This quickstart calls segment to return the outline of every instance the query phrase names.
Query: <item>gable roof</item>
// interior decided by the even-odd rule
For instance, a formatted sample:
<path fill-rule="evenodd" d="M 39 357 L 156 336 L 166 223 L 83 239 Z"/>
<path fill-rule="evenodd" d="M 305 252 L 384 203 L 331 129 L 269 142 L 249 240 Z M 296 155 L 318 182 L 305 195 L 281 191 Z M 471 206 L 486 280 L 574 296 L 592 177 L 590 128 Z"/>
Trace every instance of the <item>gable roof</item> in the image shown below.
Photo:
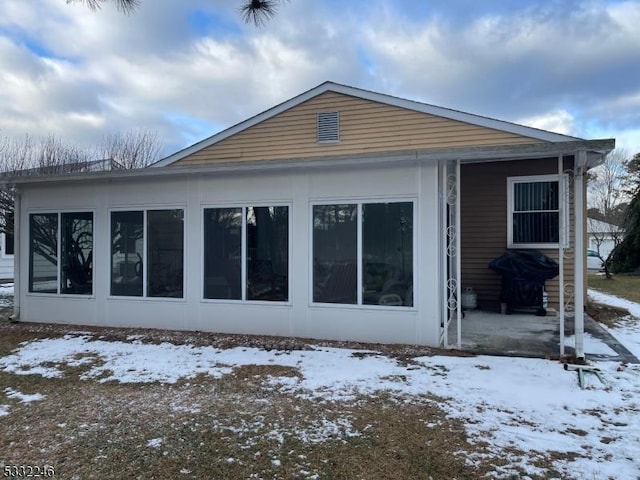
<path fill-rule="evenodd" d="M 160 167 L 170 165 L 198 151 L 202 150 L 288 110 L 324 93 L 329 91 L 376 102 L 466 123 L 478 126 L 506 132 L 546 142 L 563 142 L 581 140 L 580 138 L 555 133 L 504 121 L 454 110 L 357 88 L 327 81 L 314 88 L 216 134 L 207 138 L 154 163 L 149 167 Z"/>

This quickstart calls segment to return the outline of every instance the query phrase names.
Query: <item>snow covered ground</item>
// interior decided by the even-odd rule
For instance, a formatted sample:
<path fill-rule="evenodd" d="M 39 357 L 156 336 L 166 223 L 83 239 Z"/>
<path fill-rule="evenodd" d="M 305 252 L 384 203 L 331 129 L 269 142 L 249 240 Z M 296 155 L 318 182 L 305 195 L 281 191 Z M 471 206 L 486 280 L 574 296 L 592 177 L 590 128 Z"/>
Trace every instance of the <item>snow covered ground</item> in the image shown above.
<path fill-rule="evenodd" d="M 63 337 L 27 342 L 10 355 L 0 358 L 0 369 L 18 375 L 64 376 L 63 366 L 85 365 L 83 377 L 86 381 L 151 382 L 171 383 L 200 374 L 218 377 L 230 374 L 235 367 L 246 365 L 278 365 L 296 368 L 301 376 L 272 377 L 270 385 L 314 401 L 331 400 L 349 401 L 359 394 L 385 390 L 409 400 L 430 392 L 446 399 L 441 405 L 447 414 L 464 422 L 471 442 L 487 442 L 494 456 L 508 457 L 512 466 L 494 471 L 494 478 L 511 478 L 518 466 L 533 475 L 545 475 L 545 471 L 536 465 L 540 459 L 549 459 L 564 478 L 594 478 L 638 479 L 640 474 L 640 366 L 607 361 L 593 362 L 601 370 L 604 384 L 595 375 L 587 375 L 587 388 L 579 388 L 576 371 L 565 371 L 560 363 L 550 360 L 484 356 L 472 357 L 419 357 L 409 366 L 380 353 L 314 346 L 313 350 L 273 351 L 244 347 L 222 349 L 181 345 L 144 343 L 144 337 L 133 336 L 124 341 L 103 341 L 85 332 L 74 332 Z M 640 352 L 640 305 L 589 291 L 600 302 L 624 306 L 633 313 L 623 326 L 609 331 L 638 356 Z M 47 397 L 37 395 L 25 396 L 12 389 L 6 389 L 5 396 L 32 402 L 47 402 Z M 0 415 L 11 415 L 10 405 L 3 405 L 0 392 Z M 595 339 L 586 338 L 586 343 L 595 349 L 602 348 Z M 574 454 L 561 456 L 562 460 L 553 460 L 555 452 Z M 149 447 L 160 447 L 159 439 L 151 439 Z M 481 460 L 470 453 L 467 461 L 472 463 Z M 354 437 L 364 432 L 351 431 Z"/>

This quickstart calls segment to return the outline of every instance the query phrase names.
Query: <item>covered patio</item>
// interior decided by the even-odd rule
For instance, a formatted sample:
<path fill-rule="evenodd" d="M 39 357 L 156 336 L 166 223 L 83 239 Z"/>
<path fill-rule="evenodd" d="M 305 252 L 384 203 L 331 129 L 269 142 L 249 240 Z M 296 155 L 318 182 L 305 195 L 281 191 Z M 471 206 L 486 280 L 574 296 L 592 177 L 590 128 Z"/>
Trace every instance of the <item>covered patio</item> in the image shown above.
<path fill-rule="evenodd" d="M 480 354 L 513 356 L 537 358 L 559 358 L 560 344 L 559 318 L 555 315 L 540 317 L 530 313 L 515 313 L 510 315 L 478 310 L 467 310 L 462 320 L 461 350 Z M 604 359 L 629 363 L 640 363 L 638 359 L 604 328 L 589 316 L 585 314 L 584 323 L 585 345 L 585 355 L 590 359 Z M 574 331 L 573 317 L 566 317 L 565 322 L 565 355 L 575 356 L 572 336 Z M 457 338 L 457 322 L 452 322 L 449 327 L 449 338 Z"/>

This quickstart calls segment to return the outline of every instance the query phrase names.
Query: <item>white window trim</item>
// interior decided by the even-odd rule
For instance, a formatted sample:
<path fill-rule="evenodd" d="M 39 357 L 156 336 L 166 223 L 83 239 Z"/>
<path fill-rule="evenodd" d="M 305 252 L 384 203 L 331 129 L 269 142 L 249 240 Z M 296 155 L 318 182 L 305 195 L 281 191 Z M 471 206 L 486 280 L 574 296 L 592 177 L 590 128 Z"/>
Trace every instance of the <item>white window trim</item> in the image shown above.
<path fill-rule="evenodd" d="M 200 214 L 201 229 L 202 231 L 200 240 L 201 244 L 200 281 L 200 301 L 203 303 L 223 303 L 240 305 L 265 305 L 290 306 L 292 303 L 292 284 L 293 262 L 292 258 L 293 248 L 292 233 L 293 235 L 293 205 L 289 202 L 270 202 L 265 202 L 219 203 L 201 205 Z M 287 300 L 283 301 L 251 300 L 247 299 L 247 240 L 246 236 L 247 228 L 247 209 L 252 207 L 256 208 L 263 207 L 288 207 L 288 235 L 287 296 Z M 241 299 L 216 299 L 204 297 L 204 266 L 205 244 L 204 213 L 205 209 L 229 209 L 232 208 L 241 208 Z"/>
<path fill-rule="evenodd" d="M 151 206 L 136 206 L 112 208 L 108 209 L 107 216 L 108 254 L 107 282 L 108 290 L 107 299 L 112 300 L 124 301 L 129 300 L 152 302 L 174 302 L 183 303 L 187 302 L 187 293 L 186 289 L 187 279 L 187 252 L 188 246 L 187 242 L 188 210 L 186 205 L 164 205 L 160 206 L 155 205 Z M 159 211 L 160 210 L 183 210 L 183 295 L 181 298 L 148 296 L 147 287 L 147 271 L 148 265 L 147 244 L 148 236 L 147 211 Z M 111 216 L 112 212 L 132 212 L 135 211 L 143 211 L 143 264 L 142 273 L 143 279 L 142 292 L 142 296 L 120 295 L 111 295 L 111 263 L 112 259 L 111 244 Z"/>
<path fill-rule="evenodd" d="M 57 257 L 57 273 L 56 286 L 57 290 L 55 293 L 49 292 L 35 292 L 29 291 L 30 287 L 30 276 L 29 267 L 27 267 L 27 296 L 33 296 L 63 298 L 96 299 L 95 283 L 96 273 L 95 263 L 96 229 L 96 213 L 95 209 L 66 209 L 62 210 L 47 210 L 27 211 L 28 244 L 27 263 L 28 265 L 31 254 L 31 234 L 30 221 L 31 215 L 38 215 L 57 214 L 57 249 L 56 253 Z M 92 213 L 93 229 L 93 240 L 92 250 L 94 253 L 93 257 L 92 278 L 92 293 L 89 295 L 61 293 L 61 276 L 62 272 L 61 257 L 61 242 L 62 214 L 66 213 Z"/>
<path fill-rule="evenodd" d="M 537 175 L 527 176 L 507 177 L 507 248 L 556 249 L 559 247 L 559 242 L 547 243 L 513 243 L 513 237 L 514 189 L 515 184 L 522 183 L 527 183 L 548 182 L 553 181 L 558 182 L 559 178 L 557 174 L 551 174 L 547 175 Z M 560 228 L 564 228 L 564 243 L 563 247 L 567 249 L 569 245 L 570 229 L 570 224 L 569 219 L 570 215 L 569 194 L 568 190 L 569 184 L 567 175 L 562 175 L 563 183 L 558 193 L 559 197 L 559 223 L 564 218 L 564 225 L 559 225 Z M 562 232 L 560 232 L 559 239 L 563 238 Z"/>
<path fill-rule="evenodd" d="M 319 308 L 360 310 L 364 309 L 377 311 L 390 310 L 404 312 L 413 312 L 418 310 L 418 273 L 417 212 L 418 200 L 414 197 L 392 197 L 388 198 L 374 197 L 359 198 L 320 200 L 309 202 L 309 226 L 309 240 L 308 277 L 309 281 L 308 302 L 309 307 Z M 364 279 L 361 266 L 363 249 L 362 212 L 362 208 L 365 204 L 388 203 L 412 203 L 412 209 L 413 233 L 412 237 L 413 245 L 413 306 L 397 306 L 364 304 L 362 287 Z M 342 205 L 344 204 L 355 204 L 357 215 L 357 256 L 356 260 L 357 270 L 357 304 L 343 304 L 315 302 L 313 294 L 313 207 L 327 205 Z"/>

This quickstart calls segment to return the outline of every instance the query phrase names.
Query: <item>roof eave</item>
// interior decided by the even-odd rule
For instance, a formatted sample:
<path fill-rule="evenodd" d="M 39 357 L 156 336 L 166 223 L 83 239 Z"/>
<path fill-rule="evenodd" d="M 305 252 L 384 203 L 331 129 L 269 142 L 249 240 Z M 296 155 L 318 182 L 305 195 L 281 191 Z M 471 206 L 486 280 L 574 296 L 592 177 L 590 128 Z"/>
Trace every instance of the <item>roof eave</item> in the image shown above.
<path fill-rule="evenodd" d="M 0 178 L 0 185 L 43 184 L 83 181 L 91 181 L 172 177 L 186 176 L 194 174 L 208 174 L 259 171 L 273 171 L 296 168 L 314 168 L 345 167 L 363 165 L 400 165 L 409 163 L 424 162 L 430 163 L 439 161 L 458 160 L 462 162 L 488 162 L 512 160 L 521 160 L 574 154 L 579 151 L 595 152 L 601 155 L 603 151 L 609 151 L 615 147 L 615 139 L 604 139 L 600 140 L 587 140 L 553 143 L 542 143 L 455 148 L 445 148 L 399 151 L 383 153 L 318 157 L 296 158 L 281 160 L 270 160 L 218 163 L 207 165 L 177 166 L 169 168 L 146 168 L 131 170 L 121 170 L 101 172 L 89 172 L 41 177 L 14 177 Z"/>

